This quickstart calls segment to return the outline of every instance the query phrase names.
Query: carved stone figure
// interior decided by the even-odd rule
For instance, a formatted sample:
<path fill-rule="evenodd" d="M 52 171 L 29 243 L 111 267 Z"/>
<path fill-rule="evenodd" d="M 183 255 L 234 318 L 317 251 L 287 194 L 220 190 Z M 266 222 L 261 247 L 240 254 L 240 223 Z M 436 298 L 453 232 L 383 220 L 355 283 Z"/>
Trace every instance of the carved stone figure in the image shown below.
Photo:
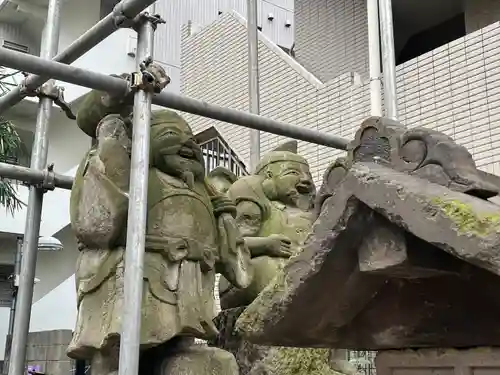
<path fill-rule="evenodd" d="M 191 361 L 207 360 L 206 366 L 197 362 L 196 368 L 203 368 L 210 375 L 213 367 L 225 370 L 221 374 L 237 374 L 233 356 L 213 348 L 191 348 L 182 337 L 210 338 L 218 333 L 213 321 L 215 314 L 213 291 L 216 270 L 241 289 L 247 287 L 251 279 L 248 250 L 234 222 L 235 207 L 230 200 L 219 194 L 206 182 L 203 158 L 200 147 L 194 142 L 192 131 L 184 119 L 173 111 L 161 110 L 152 113 L 150 158 L 141 335 L 140 347 L 142 351 L 172 343 L 176 348 L 168 347 L 168 353 L 177 353 L 175 365 L 167 361 L 162 367 L 184 366 Z M 73 358 L 92 360 L 92 373 L 98 375 L 108 374 L 117 372 L 119 342 L 121 331 L 120 317 L 123 311 L 124 259 L 130 166 L 130 119 L 127 98 L 112 98 L 106 94 L 90 92 L 78 114 L 78 126 L 97 141 L 79 167 L 71 197 L 71 223 L 81 248 L 76 275 L 78 299 L 78 317 L 73 340 L 68 349 L 68 355 Z"/>
<path fill-rule="evenodd" d="M 311 227 L 314 214 L 313 207 L 315 196 L 315 188 L 307 161 L 297 154 L 297 141 L 286 143 L 264 156 L 257 167 L 254 175 L 242 177 L 229 188 L 228 195 L 237 206 L 237 224 L 251 252 L 254 271 L 254 277 L 251 285 L 245 289 L 232 288 L 223 278 L 220 286 L 222 311 L 216 319 L 220 333 L 213 345 L 232 351 L 236 358 L 242 375 L 287 375 L 298 374 L 311 375 L 315 374 L 330 375 L 352 374 L 356 371 L 345 362 L 345 353 L 324 349 L 272 348 L 251 344 L 234 332 L 234 324 L 241 313 L 273 279 L 289 258 L 299 250 Z"/>
<path fill-rule="evenodd" d="M 451 348 L 500 345 L 499 325 L 500 299 L 495 297 L 500 284 L 500 208 L 486 200 L 499 192 L 498 178 L 477 169 L 470 153 L 444 134 L 423 128 L 407 129 L 397 122 L 381 118 L 370 118 L 363 123 L 349 149 L 347 160 L 336 162 L 326 173 L 318 216 L 301 252 L 290 260 L 276 278 L 242 314 L 236 324 L 237 331 L 253 343 L 267 345 L 381 350 L 430 347 Z"/>
<path fill-rule="evenodd" d="M 276 272 L 299 247 L 306 236 L 311 226 L 313 217 L 313 206 L 315 195 L 315 188 L 307 161 L 297 153 L 297 142 L 293 141 L 284 144 L 264 156 L 256 168 L 255 174 L 241 178 L 232 185 L 228 191 L 228 196 L 235 202 L 237 209 L 237 224 L 251 252 L 254 275 L 251 285 L 244 290 L 233 288 L 222 278 L 220 288 L 221 296 L 221 307 L 225 309 L 248 305 L 274 277 Z"/>
<path fill-rule="evenodd" d="M 215 189 L 218 193 L 222 194 L 226 194 L 232 184 L 236 182 L 238 178 L 235 174 L 225 167 L 219 166 L 210 171 L 207 176 L 208 181 Z"/>

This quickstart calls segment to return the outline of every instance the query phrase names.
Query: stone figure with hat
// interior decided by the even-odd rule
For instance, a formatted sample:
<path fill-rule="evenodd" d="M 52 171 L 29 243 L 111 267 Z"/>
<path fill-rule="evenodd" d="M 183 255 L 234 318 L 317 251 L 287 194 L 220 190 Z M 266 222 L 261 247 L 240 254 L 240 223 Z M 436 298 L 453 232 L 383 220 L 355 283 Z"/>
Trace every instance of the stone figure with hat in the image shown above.
<path fill-rule="evenodd" d="M 222 309 L 248 305 L 273 278 L 276 272 L 299 247 L 311 227 L 313 215 L 313 206 L 315 195 L 315 188 L 308 163 L 305 158 L 297 154 L 297 141 L 291 141 L 283 144 L 263 156 L 256 168 L 253 175 L 243 177 L 231 185 L 228 191 L 228 195 L 237 206 L 237 223 L 252 255 L 252 263 L 254 267 L 254 277 L 250 286 L 244 290 L 234 288 L 222 278 L 220 288 Z"/>
<path fill-rule="evenodd" d="M 170 374 L 174 368 L 182 373 L 213 374 L 239 374 L 232 354 L 219 349 L 193 345 L 194 338 L 208 339 L 218 333 L 213 321 L 215 310 L 213 290 L 216 272 L 221 273 L 238 288 L 247 288 L 252 278 L 249 252 L 234 219 L 236 208 L 230 200 L 217 192 L 206 181 L 202 151 L 195 141 L 189 124 L 177 113 L 166 110 L 152 111 L 146 236 L 140 349 L 143 354 L 149 352 L 168 353 L 168 359 L 158 364 L 162 372 Z M 131 140 L 131 95 L 119 96 L 93 91 L 86 96 L 77 115 L 77 122 L 80 128 L 94 140 L 94 144 L 85 157 L 77 171 L 71 197 L 71 224 L 80 245 L 76 276 L 78 303 L 78 316 L 73 338 L 67 353 L 71 358 L 90 360 L 93 374 L 100 375 L 115 374 L 118 368 L 118 355 L 121 330 L 120 318 L 123 311 L 124 257 L 126 237 Z M 164 70 L 154 69 L 156 80 L 165 81 Z"/>
<path fill-rule="evenodd" d="M 311 228 L 314 216 L 315 188 L 307 159 L 297 154 L 297 141 L 290 141 L 281 145 L 263 156 L 252 175 L 240 178 L 229 187 L 228 194 L 237 207 L 237 224 L 251 252 L 254 277 L 248 288 L 235 288 L 222 277 L 219 287 L 222 311 L 215 320 L 220 333 L 212 345 L 229 350 L 235 355 L 242 375 L 261 375 L 270 374 L 279 375 L 308 374 L 337 375 L 354 373 L 354 369 L 341 357 L 343 353 L 336 351 L 321 349 L 271 348 L 250 343 L 241 337 L 233 328 L 238 317 L 269 283 L 270 284 L 279 271 L 300 248 Z"/>

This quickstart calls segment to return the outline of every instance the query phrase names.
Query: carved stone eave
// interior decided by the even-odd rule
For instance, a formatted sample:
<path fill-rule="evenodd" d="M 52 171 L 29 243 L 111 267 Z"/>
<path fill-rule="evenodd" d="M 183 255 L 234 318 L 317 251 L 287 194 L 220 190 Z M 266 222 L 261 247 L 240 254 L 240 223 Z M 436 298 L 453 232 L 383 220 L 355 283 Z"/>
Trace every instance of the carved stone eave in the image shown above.
<path fill-rule="evenodd" d="M 497 205 L 371 162 L 354 164 L 331 196 L 325 200 L 318 218 L 301 252 L 291 259 L 284 269 L 239 318 L 237 328 L 252 342 L 265 345 L 367 349 L 375 350 L 422 347 L 500 346 L 500 300 L 496 298 L 500 285 L 500 212 Z M 375 246 L 380 236 L 385 236 L 379 243 L 391 246 Z"/>

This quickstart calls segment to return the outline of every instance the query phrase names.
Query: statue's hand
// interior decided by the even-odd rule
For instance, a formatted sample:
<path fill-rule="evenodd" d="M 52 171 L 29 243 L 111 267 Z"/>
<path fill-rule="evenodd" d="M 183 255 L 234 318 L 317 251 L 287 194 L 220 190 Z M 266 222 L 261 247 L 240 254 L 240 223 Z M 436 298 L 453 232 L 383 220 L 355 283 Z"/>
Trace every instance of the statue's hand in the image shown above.
<path fill-rule="evenodd" d="M 126 151 L 127 154 L 130 154 L 131 148 L 131 128 L 129 119 L 124 119 L 118 115 L 112 114 L 105 117 L 99 124 L 96 130 L 96 137 L 99 145 L 110 143 Z"/>
<path fill-rule="evenodd" d="M 291 240 L 285 236 L 277 234 L 275 234 L 268 237 L 271 242 L 269 250 L 271 251 L 268 255 L 272 256 L 277 257 L 289 258 L 292 254 L 292 247 Z"/>

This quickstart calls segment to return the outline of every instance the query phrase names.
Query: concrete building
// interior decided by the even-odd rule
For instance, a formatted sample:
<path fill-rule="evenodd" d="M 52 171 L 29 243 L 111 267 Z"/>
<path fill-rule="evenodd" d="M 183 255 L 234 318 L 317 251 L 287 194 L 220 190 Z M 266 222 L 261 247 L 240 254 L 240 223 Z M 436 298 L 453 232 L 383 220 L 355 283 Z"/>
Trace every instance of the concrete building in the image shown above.
<path fill-rule="evenodd" d="M 445 132 L 467 147 L 472 153 L 479 167 L 500 175 L 500 125 L 500 43 L 500 2 L 483 0 L 404 0 L 393 0 L 393 9 L 397 66 L 397 89 L 400 120 L 409 127 L 424 126 Z M 368 66 L 368 37 L 366 0 L 295 0 L 295 22 L 294 57 L 286 53 L 262 33 L 259 44 L 260 59 L 261 115 L 351 139 L 360 124 L 370 113 Z M 182 46 L 182 94 L 233 108 L 248 110 L 245 22 L 242 14 L 226 13 L 217 21 L 198 32 L 186 30 Z M 248 161 L 248 136 L 241 128 L 194 116 L 187 116 L 197 129 L 214 125 L 234 149 L 238 151 L 244 161 Z M 317 182 L 330 161 L 342 153 L 338 151 L 300 142 L 300 152 L 309 159 Z M 265 152 L 278 144 L 281 138 L 270 134 L 261 134 L 261 151 Z"/>
<path fill-rule="evenodd" d="M 41 228 L 41 236 L 54 236 L 64 244 L 64 250 L 56 252 L 39 252 L 36 274 L 39 281 L 35 286 L 34 302 L 30 330 L 73 329 L 76 316 L 76 297 L 73 274 L 78 253 L 73 235 L 69 227 L 69 191 L 57 190 L 45 194 Z M 166 25 L 160 25 L 156 33 L 155 59 L 165 67 L 173 79 L 168 91 L 180 92 L 180 54 L 182 25 L 189 24 L 192 30 L 197 30 L 217 20 L 221 12 L 236 11 L 246 15 L 246 0 L 158 0 L 155 10 L 167 21 Z M 38 55 L 48 0 L 0 0 L 0 42 L 2 47 Z M 48 162 L 53 162 L 58 173 L 74 175 L 78 164 L 90 145 L 90 140 L 56 107 L 50 125 Z M 135 71 L 136 32 L 128 30 L 120 30 L 76 61 L 73 65 L 107 74 Z M 10 283 L 6 280 L 12 271 L 17 239 L 24 231 L 26 212 L 25 207 L 13 216 L 0 208 L 0 265 L 7 265 L 0 268 L 0 359 L 3 359 L 5 338 L 8 328 L 9 314 L 8 299 Z M 117 0 L 63 0 L 59 52 L 111 11 Z M 272 15 L 276 20 L 275 24 L 262 23 L 262 31 L 274 42 L 289 50 L 293 42 L 293 0 L 260 0 L 259 13 L 261 21 Z M 35 127 L 37 100 L 28 98 L 7 112 L 7 117 L 14 122 L 25 144 L 27 150 L 31 150 Z M 81 97 L 88 89 L 59 82 L 65 89 L 65 98 L 76 108 Z M 23 78 L 20 73 L 5 80 L 6 84 L 17 85 Z M 28 195 L 27 187 L 20 185 L 18 189 L 19 197 L 26 203 Z M 199 135 L 211 143 L 214 132 L 209 131 Z M 18 162 L 22 165 L 29 166 L 29 151 L 27 156 Z"/>

